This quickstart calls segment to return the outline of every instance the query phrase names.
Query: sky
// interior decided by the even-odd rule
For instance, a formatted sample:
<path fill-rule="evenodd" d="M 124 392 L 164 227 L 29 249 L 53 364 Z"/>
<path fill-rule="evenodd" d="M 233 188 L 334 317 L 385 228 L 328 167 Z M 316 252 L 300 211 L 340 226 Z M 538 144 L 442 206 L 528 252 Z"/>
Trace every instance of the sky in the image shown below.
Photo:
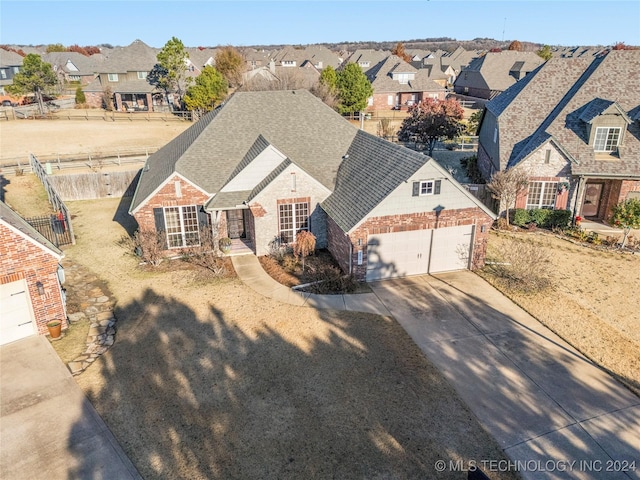
<path fill-rule="evenodd" d="M 230 45 L 234 46 L 330 43 L 369 41 L 402 41 L 434 37 L 447 37 L 459 40 L 471 40 L 475 38 L 492 38 L 498 40 L 515 40 L 561 46 L 612 45 L 620 41 L 630 45 L 640 45 L 640 0 L 601 1 L 523 0 L 498 1 L 464 0 L 424 0 L 402 1 L 371 0 L 319 1 L 293 0 L 286 1 L 156 0 L 11 1 L 0 0 L 0 44 L 33 45 L 54 44 L 89 46 L 104 44 L 125 46 L 138 39 L 153 47 L 161 47 L 173 37 L 178 37 L 186 47 Z"/>

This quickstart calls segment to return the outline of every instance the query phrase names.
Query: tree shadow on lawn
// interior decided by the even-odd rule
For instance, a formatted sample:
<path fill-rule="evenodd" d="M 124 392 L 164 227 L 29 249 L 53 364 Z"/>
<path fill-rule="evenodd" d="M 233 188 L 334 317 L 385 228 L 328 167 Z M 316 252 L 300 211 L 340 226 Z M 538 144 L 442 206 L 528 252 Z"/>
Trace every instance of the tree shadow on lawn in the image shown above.
<path fill-rule="evenodd" d="M 461 472 L 436 472 L 435 461 L 505 459 L 502 451 L 458 398 L 450 385 L 428 361 L 397 323 L 390 318 L 350 312 L 319 311 L 317 316 L 306 316 L 302 307 L 287 318 L 274 318 L 266 308 L 262 319 L 225 318 L 221 310 L 209 302 L 207 318 L 199 318 L 193 309 L 175 298 L 162 297 L 149 288 L 135 301 L 117 310 L 119 322 L 132 322 L 119 332 L 116 344 L 86 372 L 96 377 L 86 393 L 144 478 L 462 478 Z M 497 478 L 517 478 L 514 472 L 501 472 Z M 78 472 L 88 473 L 79 454 Z"/>

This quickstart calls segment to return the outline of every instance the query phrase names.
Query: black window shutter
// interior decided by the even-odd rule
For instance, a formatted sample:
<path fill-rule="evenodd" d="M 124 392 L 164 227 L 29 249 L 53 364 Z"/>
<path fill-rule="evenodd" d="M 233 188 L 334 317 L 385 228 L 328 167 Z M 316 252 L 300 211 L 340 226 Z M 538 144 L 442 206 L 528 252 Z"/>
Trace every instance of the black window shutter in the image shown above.
<path fill-rule="evenodd" d="M 201 229 L 202 228 L 207 227 L 209 224 L 209 216 L 205 210 L 204 209 L 204 205 L 200 205 L 197 207 L 198 221 Z"/>
<path fill-rule="evenodd" d="M 434 194 L 436 194 L 436 195 L 441 193 L 441 180 L 435 180 L 434 185 Z"/>
<path fill-rule="evenodd" d="M 413 182 L 413 189 L 412 196 L 419 196 L 420 184 L 420 182 Z"/>
<path fill-rule="evenodd" d="M 164 234 L 165 228 L 164 213 L 162 208 L 154 208 L 153 210 L 154 214 L 154 218 L 156 230 L 159 233 L 163 233 L 162 238 L 163 248 L 167 249 L 166 237 Z"/>

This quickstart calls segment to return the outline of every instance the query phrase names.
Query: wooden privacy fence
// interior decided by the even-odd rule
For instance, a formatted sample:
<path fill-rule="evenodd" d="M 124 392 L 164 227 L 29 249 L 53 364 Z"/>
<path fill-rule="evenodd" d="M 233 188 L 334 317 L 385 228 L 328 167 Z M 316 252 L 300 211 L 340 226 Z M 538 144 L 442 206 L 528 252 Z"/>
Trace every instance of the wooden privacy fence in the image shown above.
<path fill-rule="evenodd" d="M 140 171 L 139 169 L 134 171 L 110 172 L 100 173 L 102 172 L 76 174 L 48 176 L 48 181 L 54 188 L 62 199 L 67 201 L 84 200 L 112 197 L 132 196 L 135 190 Z"/>
<path fill-rule="evenodd" d="M 30 155 L 30 163 L 33 173 L 36 174 L 42 183 L 47 193 L 49 201 L 54 208 L 59 213 L 55 216 L 59 221 L 63 222 L 63 226 L 68 233 L 68 243 L 75 244 L 75 237 L 73 231 L 71 220 L 71 217 L 66 206 L 54 188 L 48 180 L 48 176 L 44 168 L 34 155 Z M 44 232 L 40 232 L 55 245 L 61 245 L 65 243 L 59 243 L 59 240 L 54 231 L 50 238 Z M 43 231 L 47 231 L 43 226 Z M 33 225 L 37 229 L 35 225 Z"/>
<path fill-rule="evenodd" d="M 481 201 L 482 201 L 484 205 L 493 211 L 495 211 L 496 201 L 493 197 L 491 191 L 488 189 L 486 184 L 462 184 L 462 186 L 468 190 L 472 194 Z"/>

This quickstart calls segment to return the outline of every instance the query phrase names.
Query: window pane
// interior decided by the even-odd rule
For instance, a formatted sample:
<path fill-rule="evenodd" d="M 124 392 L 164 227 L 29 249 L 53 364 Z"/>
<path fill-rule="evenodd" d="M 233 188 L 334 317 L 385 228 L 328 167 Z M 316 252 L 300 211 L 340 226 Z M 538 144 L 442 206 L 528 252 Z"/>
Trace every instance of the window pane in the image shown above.
<path fill-rule="evenodd" d="M 296 203 L 295 206 L 295 231 L 304 230 L 308 230 L 309 207 L 307 203 Z"/>
<path fill-rule="evenodd" d="M 199 244 L 199 227 L 197 215 L 197 208 L 194 206 L 186 206 L 182 208 L 182 212 L 183 228 L 185 237 L 185 241 L 186 245 L 191 246 Z"/>
<path fill-rule="evenodd" d="M 555 203 L 557 188 L 557 182 L 544 182 L 544 194 L 541 203 L 541 208 L 555 208 Z"/>
<path fill-rule="evenodd" d="M 420 195 L 428 195 L 433 194 L 433 182 L 431 181 L 424 181 L 426 182 L 421 182 L 420 187 Z"/>
<path fill-rule="evenodd" d="M 528 191 L 526 208 L 529 209 L 538 208 L 540 201 L 541 194 L 542 190 L 542 182 L 530 182 Z"/>
<path fill-rule="evenodd" d="M 621 129 L 619 128 L 600 127 L 596 129 L 596 133 L 594 141 L 594 151 L 604 151 L 608 152 L 616 150 L 619 143 Z"/>
<path fill-rule="evenodd" d="M 293 241 L 293 205 L 291 204 L 279 205 L 279 210 L 280 236 L 282 241 L 288 243 Z"/>

